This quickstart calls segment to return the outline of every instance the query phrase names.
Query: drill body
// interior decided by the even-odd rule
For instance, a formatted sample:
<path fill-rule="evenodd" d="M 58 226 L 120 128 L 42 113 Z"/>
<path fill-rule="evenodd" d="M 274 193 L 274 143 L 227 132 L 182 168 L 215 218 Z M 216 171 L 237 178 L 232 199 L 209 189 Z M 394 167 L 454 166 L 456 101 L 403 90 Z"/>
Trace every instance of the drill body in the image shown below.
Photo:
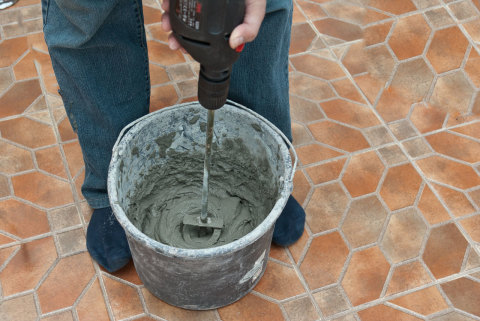
<path fill-rule="evenodd" d="M 232 65 L 238 58 L 242 48 L 232 49 L 229 45 L 229 37 L 234 28 L 243 22 L 245 11 L 245 0 L 170 0 L 169 14 L 173 35 L 187 52 L 200 64 L 200 70 L 198 88 L 198 98 L 201 105 L 210 110 L 218 109 L 224 105 L 228 94 Z"/>

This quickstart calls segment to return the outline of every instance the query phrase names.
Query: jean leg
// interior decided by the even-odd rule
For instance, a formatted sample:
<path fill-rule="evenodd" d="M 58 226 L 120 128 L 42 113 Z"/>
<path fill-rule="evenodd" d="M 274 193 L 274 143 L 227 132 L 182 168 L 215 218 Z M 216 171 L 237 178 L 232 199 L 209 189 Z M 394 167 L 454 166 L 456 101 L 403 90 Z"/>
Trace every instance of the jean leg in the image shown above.
<path fill-rule="evenodd" d="M 247 43 L 238 61 L 234 64 L 233 69 L 229 94 L 230 99 L 248 107 L 266 118 L 275 125 L 291 140 L 291 127 L 289 97 L 288 66 L 288 56 L 289 50 L 293 7 L 292 0 L 267 0 L 267 12 L 257 37 L 252 43 Z"/>
<path fill-rule="evenodd" d="M 109 206 L 107 191 L 107 174 L 113 145 L 121 129 L 130 122 L 148 113 L 150 94 L 150 85 L 147 50 L 141 0 L 105 0 L 99 1 L 77 0 L 42 0 L 44 20 L 44 34 L 67 114 L 71 124 L 78 135 L 85 163 L 85 179 L 81 191 L 92 208 L 103 208 Z"/>

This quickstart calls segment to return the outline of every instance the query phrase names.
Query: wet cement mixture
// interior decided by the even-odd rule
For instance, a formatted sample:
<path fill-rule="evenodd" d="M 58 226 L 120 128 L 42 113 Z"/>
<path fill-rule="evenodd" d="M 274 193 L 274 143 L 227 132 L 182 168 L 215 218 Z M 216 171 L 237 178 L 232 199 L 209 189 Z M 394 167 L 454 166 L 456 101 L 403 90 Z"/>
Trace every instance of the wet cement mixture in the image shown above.
<path fill-rule="evenodd" d="M 203 248 L 220 246 L 234 241 L 249 233 L 264 220 L 273 207 L 277 196 L 278 186 L 272 180 L 273 175 L 266 155 L 252 155 L 241 139 L 223 139 L 221 146 L 213 143 L 208 210 L 210 216 L 224 219 L 224 227 L 217 242 L 210 246 L 208 242 L 213 231 L 209 229 L 189 226 L 183 227 L 183 219 L 185 215 L 199 216 L 201 209 L 201 191 L 203 175 L 203 164 L 204 154 L 201 150 L 180 152 L 162 147 L 168 160 L 165 165 L 155 165 L 148 170 L 142 181 L 137 182 L 131 197 L 127 216 L 136 227 L 149 237 L 165 244 L 181 248 Z M 185 237 L 184 233 L 189 233 L 190 239 Z M 160 144 L 165 144 L 161 139 Z M 171 141 L 171 137 L 166 138 Z"/>

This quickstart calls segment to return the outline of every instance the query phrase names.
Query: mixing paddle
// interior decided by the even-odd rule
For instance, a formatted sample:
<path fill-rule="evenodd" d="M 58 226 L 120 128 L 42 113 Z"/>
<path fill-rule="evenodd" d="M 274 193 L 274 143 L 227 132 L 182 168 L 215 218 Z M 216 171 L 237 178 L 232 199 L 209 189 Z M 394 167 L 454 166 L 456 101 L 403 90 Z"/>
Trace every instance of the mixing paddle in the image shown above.
<path fill-rule="evenodd" d="M 198 227 L 198 231 L 199 235 L 209 229 L 213 229 L 213 232 L 208 242 L 211 246 L 219 239 L 223 225 L 223 219 L 210 216 L 208 216 L 208 204 L 209 184 L 209 180 L 211 157 L 211 151 L 213 136 L 215 110 L 210 110 L 209 108 L 208 112 L 206 134 L 205 154 L 204 161 L 204 170 L 202 190 L 202 207 L 200 216 L 185 215 L 183 221 L 183 234 L 186 241 L 190 243 L 193 241 L 187 227 L 192 226 Z"/>

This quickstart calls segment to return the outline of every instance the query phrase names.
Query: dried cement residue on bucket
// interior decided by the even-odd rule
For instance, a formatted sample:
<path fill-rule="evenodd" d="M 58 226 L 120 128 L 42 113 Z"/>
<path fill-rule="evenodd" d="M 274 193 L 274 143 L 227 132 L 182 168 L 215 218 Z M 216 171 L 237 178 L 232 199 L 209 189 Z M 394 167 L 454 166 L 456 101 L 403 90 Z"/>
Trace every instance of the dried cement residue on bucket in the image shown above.
<path fill-rule="evenodd" d="M 183 239 L 183 215 L 199 215 L 201 208 L 201 187 L 203 175 L 203 148 L 192 151 L 181 152 L 174 150 L 166 150 L 168 161 L 165 165 L 155 165 L 147 171 L 137 183 L 131 194 L 130 205 L 126 213 L 131 222 L 146 235 L 162 243 L 181 248 L 202 248 L 209 247 L 202 243 L 209 239 L 209 235 L 199 235 L 197 229 L 190 226 L 188 232 L 195 243 L 189 244 Z M 276 200 L 278 187 L 271 185 L 273 175 L 266 154 L 257 153 L 253 155 L 247 148 L 241 139 L 223 139 L 221 147 L 214 142 L 210 177 L 209 214 L 224 219 L 224 227 L 219 239 L 213 246 L 219 246 L 237 240 L 251 231 L 265 219 L 273 207 Z M 163 144 L 172 137 L 157 140 L 157 144 Z"/>

